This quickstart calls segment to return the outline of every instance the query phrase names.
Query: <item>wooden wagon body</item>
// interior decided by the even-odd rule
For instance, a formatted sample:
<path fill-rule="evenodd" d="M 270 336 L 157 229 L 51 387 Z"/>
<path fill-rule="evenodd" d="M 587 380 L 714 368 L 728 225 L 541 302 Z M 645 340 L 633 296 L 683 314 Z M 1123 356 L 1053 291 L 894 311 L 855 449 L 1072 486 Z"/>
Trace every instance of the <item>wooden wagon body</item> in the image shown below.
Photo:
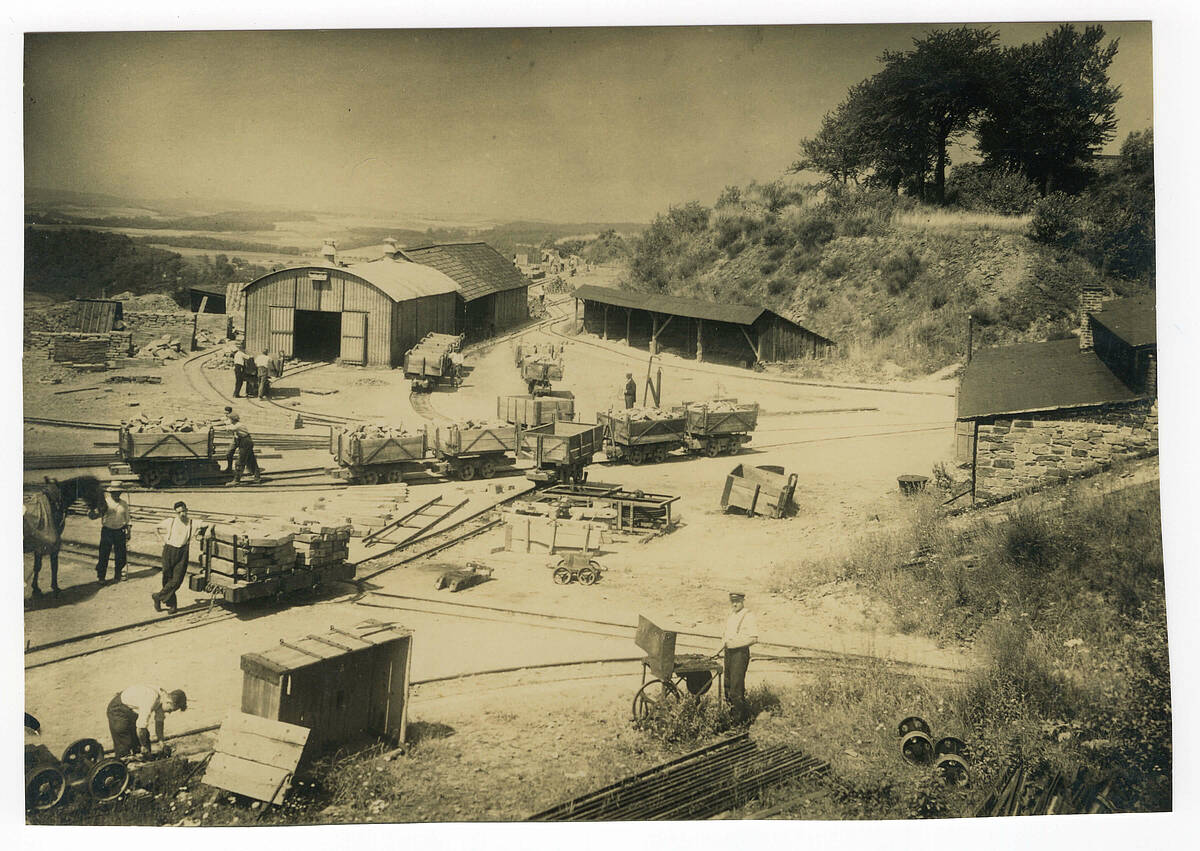
<path fill-rule="evenodd" d="M 416 434 L 370 438 L 357 436 L 345 429 L 333 429 L 330 449 L 338 464 L 345 467 L 361 468 L 377 465 L 385 465 L 424 460 L 428 446 L 428 435 L 424 431 Z"/>
<path fill-rule="evenodd" d="M 622 457 L 629 455 L 629 449 L 634 447 L 656 449 L 667 451 L 683 446 L 686 436 L 684 415 L 657 419 L 635 419 L 626 414 L 597 412 L 596 421 L 604 427 L 605 452 Z"/>
<path fill-rule="evenodd" d="M 536 468 L 542 469 L 547 467 L 568 468 L 580 467 L 591 462 L 593 455 L 602 448 L 603 429 L 600 425 L 559 420 L 525 430 L 520 434 L 519 457 L 532 460 Z"/>
<path fill-rule="evenodd" d="M 727 477 L 721 499 L 722 509 L 738 508 L 750 515 L 758 514 L 775 518 L 783 517 L 791 510 L 798 476 L 794 473 L 788 476 L 782 466 L 757 466 L 738 464 Z"/>
<path fill-rule="evenodd" d="M 242 655 L 243 686 L 241 712 L 310 728 L 304 760 L 343 744 L 352 744 L 370 738 L 384 738 L 393 743 L 403 743 L 406 732 L 412 648 L 412 632 L 386 623 L 342 629 L 332 627 L 321 633 L 283 641 L 263 651 Z"/>
<path fill-rule="evenodd" d="M 530 428 L 561 420 L 572 421 L 575 415 L 574 396 L 568 391 L 554 391 L 540 396 L 529 395 L 499 396 L 497 403 L 497 415 L 506 422 L 525 428 Z"/>
<path fill-rule="evenodd" d="M 349 525 L 316 531 L 282 535 L 266 538 L 233 534 L 219 530 L 203 539 L 199 560 L 199 569 L 189 575 L 188 585 L 191 590 L 211 594 L 229 603 L 237 603 L 268 596 L 276 596 L 314 587 L 331 581 L 354 579 L 355 565 L 348 560 Z"/>
<path fill-rule="evenodd" d="M 685 406 L 686 431 L 691 435 L 700 437 L 737 434 L 748 434 L 756 429 L 759 407 L 756 402 L 740 405 L 734 410 L 714 410 L 707 404 Z"/>
<path fill-rule="evenodd" d="M 516 448 L 516 429 L 515 425 L 468 428 L 455 425 L 437 427 L 435 434 L 435 450 L 437 454 L 448 457 L 494 453 L 514 452 Z"/>
<path fill-rule="evenodd" d="M 120 459 L 128 466 L 130 473 L 138 476 L 144 484 L 154 487 L 169 483 L 179 487 L 197 478 L 218 475 L 220 468 L 214 457 L 214 433 L 212 428 L 190 432 L 134 432 L 124 425 L 119 432 L 118 443 Z"/>

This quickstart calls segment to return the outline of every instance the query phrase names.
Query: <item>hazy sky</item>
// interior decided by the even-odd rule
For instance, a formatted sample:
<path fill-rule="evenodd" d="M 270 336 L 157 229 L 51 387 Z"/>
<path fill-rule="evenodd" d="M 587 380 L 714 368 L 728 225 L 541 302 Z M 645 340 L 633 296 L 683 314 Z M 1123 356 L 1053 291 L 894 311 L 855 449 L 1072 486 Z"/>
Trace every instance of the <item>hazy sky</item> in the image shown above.
<path fill-rule="evenodd" d="M 796 157 L 798 140 L 815 132 L 823 115 L 843 98 L 848 87 L 875 72 L 883 49 L 903 50 L 933 25 L 577 29 L 126 33 L 30 34 L 25 39 L 25 177 L 27 186 L 160 198 L 220 198 L 249 203 L 314 208 L 362 207 L 438 216 L 473 215 L 571 220 L 647 220 L 670 204 L 695 199 L 711 203 L 724 185 L 779 177 Z M 1150 24 L 1104 24 L 1121 45 L 1109 75 L 1123 89 L 1115 149 L 1129 132 L 1152 126 Z M 996 24 L 1005 44 L 1038 40 L 1052 24 Z"/>

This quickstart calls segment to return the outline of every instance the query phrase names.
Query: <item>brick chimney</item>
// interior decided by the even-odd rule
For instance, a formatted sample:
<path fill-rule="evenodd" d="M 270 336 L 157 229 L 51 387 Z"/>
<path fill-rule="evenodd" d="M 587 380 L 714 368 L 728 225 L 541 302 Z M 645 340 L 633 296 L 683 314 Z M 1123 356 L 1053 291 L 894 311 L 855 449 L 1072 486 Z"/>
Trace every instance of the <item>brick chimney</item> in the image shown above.
<path fill-rule="evenodd" d="M 324 242 L 321 253 L 325 261 L 331 265 L 336 265 L 336 241 L 327 238 Z"/>
<path fill-rule="evenodd" d="M 1080 294 L 1080 318 L 1079 340 L 1081 351 L 1091 351 L 1093 347 L 1093 334 L 1090 314 L 1101 310 L 1107 291 L 1101 287 L 1083 287 Z"/>
<path fill-rule="evenodd" d="M 397 241 L 393 238 L 390 237 L 383 239 L 385 255 L 394 259 L 398 251 Z"/>

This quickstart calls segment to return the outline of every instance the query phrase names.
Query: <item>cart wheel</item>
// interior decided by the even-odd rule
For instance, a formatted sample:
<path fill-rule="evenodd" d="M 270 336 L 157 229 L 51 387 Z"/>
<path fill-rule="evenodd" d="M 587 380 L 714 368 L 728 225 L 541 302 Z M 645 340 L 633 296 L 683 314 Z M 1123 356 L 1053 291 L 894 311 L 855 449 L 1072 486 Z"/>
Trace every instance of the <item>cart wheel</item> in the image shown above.
<path fill-rule="evenodd" d="M 380 475 L 377 471 L 371 470 L 363 473 L 362 477 L 365 484 L 370 485 L 375 485 L 379 483 L 380 479 Z"/>
<path fill-rule="evenodd" d="M 627 458 L 629 463 L 636 466 L 642 464 L 645 459 L 644 450 L 640 447 L 631 447 L 627 453 Z"/>
<path fill-rule="evenodd" d="M 710 458 L 715 457 L 719 454 L 720 450 L 719 444 L 715 441 L 711 440 L 705 443 L 704 450 L 705 454 Z"/>
<path fill-rule="evenodd" d="M 468 462 L 463 464 L 459 469 L 459 478 L 463 481 L 470 481 L 474 479 L 476 474 L 476 469 L 473 463 Z"/>
<path fill-rule="evenodd" d="M 67 746 L 61 757 L 62 768 L 65 774 L 73 779 L 83 779 L 91 768 L 102 760 L 104 755 L 103 745 L 97 740 L 90 738 L 84 738 L 76 741 Z"/>
<path fill-rule="evenodd" d="M 148 487 L 153 488 L 160 488 L 165 482 L 166 478 L 162 470 L 157 467 L 151 467 L 142 474 L 143 483 Z"/>
<path fill-rule="evenodd" d="M 191 475 L 190 471 L 186 465 L 178 465 L 172 468 L 169 477 L 171 484 L 175 487 L 184 487 L 191 481 Z"/>
<path fill-rule="evenodd" d="M 657 679 L 652 679 L 641 687 L 633 700 L 633 716 L 636 721 L 646 718 L 654 708 L 666 701 L 678 701 L 680 697 L 678 690 L 670 683 Z"/>
<path fill-rule="evenodd" d="M 403 482 L 403 472 L 399 469 L 388 471 L 387 480 L 390 483 L 399 483 Z"/>
<path fill-rule="evenodd" d="M 933 746 L 928 736 L 919 730 L 914 730 L 905 735 L 901 743 L 901 754 L 905 761 L 914 765 L 928 765 L 933 759 Z"/>
<path fill-rule="evenodd" d="M 917 716 L 909 716 L 901 721 L 898 726 L 898 734 L 902 737 L 915 730 L 925 733 L 927 736 L 931 735 L 931 728 L 925 720 Z"/>
<path fill-rule="evenodd" d="M 654 463 L 662 463 L 666 461 L 669 455 L 668 450 L 664 447 L 659 447 L 655 449 L 653 459 Z"/>
<path fill-rule="evenodd" d="M 97 801 L 104 802 L 114 800 L 127 790 L 130 782 L 130 774 L 126 765 L 118 759 L 107 759 L 94 766 L 88 776 L 87 781 L 87 789 L 92 798 Z"/>
<path fill-rule="evenodd" d="M 491 478 L 495 471 L 495 463 L 489 459 L 481 462 L 479 468 L 479 476 L 482 478 Z"/>
<path fill-rule="evenodd" d="M 598 573 L 590 567 L 584 567 L 579 570 L 578 575 L 579 582 L 584 585 L 592 585 L 598 580 Z"/>
<path fill-rule="evenodd" d="M 934 772 L 942 781 L 945 785 L 963 787 L 969 784 L 970 774 L 967 762 L 961 755 L 954 753 L 947 753 L 938 757 L 934 764 Z"/>
<path fill-rule="evenodd" d="M 54 766 L 40 766 L 27 772 L 25 778 L 26 809 L 33 811 L 46 811 L 57 805 L 63 798 L 67 785 L 66 777 L 60 769 Z"/>
<path fill-rule="evenodd" d="M 677 675 L 676 688 L 683 687 L 691 695 L 695 697 L 701 697 L 710 691 L 716 676 L 710 671 L 698 671 L 690 673 Z"/>
<path fill-rule="evenodd" d="M 565 585 L 570 583 L 572 578 L 570 570 L 566 567 L 560 566 L 554 570 L 553 579 L 556 584 Z"/>

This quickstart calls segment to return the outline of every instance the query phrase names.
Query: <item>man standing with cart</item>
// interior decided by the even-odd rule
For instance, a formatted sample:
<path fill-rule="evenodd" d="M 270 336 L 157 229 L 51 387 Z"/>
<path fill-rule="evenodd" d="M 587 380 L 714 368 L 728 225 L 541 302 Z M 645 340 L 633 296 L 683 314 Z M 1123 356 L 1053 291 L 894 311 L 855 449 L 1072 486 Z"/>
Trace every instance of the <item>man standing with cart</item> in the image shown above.
<path fill-rule="evenodd" d="M 731 611 L 725 627 L 722 648 L 725 658 L 725 684 L 726 698 L 731 705 L 734 719 L 745 722 L 747 713 L 745 694 L 745 678 L 750 658 L 750 648 L 758 639 L 758 628 L 754 614 L 745 609 L 745 593 L 731 592 L 729 596 Z"/>

